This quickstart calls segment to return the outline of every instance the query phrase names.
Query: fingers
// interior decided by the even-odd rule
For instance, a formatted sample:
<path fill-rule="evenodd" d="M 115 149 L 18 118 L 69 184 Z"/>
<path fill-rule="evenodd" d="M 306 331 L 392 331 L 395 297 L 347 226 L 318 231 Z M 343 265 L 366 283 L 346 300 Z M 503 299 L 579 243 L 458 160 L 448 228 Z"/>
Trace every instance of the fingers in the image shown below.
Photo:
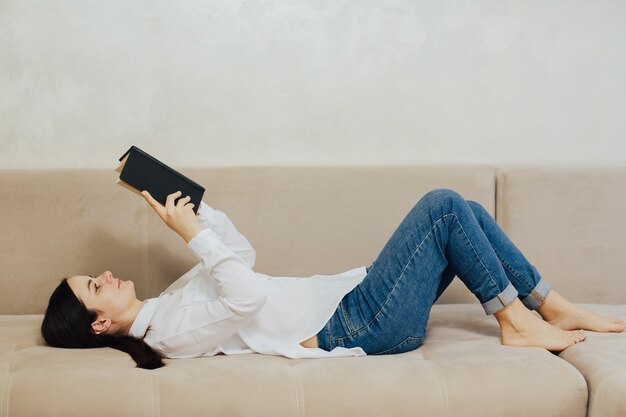
<path fill-rule="evenodd" d="M 168 195 L 166 199 L 165 209 L 166 209 L 167 214 L 171 216 L 172 215 L 174 214 L 175 205 L 174 204 L 174 200 L 179 197 L 182 193 L 179 191 L 176 192 Z"/>
<path fill-rule="evenodd" d="M 187 196 L 180 198 L 181 191 L 170 194 L 166 197 L 165 206 L 162 205 L 157 201 L 146 191 L 142 191 L 141 193 L 168 227 L 176 232 L 188 242 L 202 228 L 196 217 L 196 215 L 193 211 L 194 204 L 190 203 L 191 197 Z M 178 197 L 179 200 L 175 202 Z"/>
<path fill-rule="evenodd" d="M 141 193 L 145 200 L 150 204 L 160 217 L 163 217 L 164 215 L 165 208 L 149 194 L 149 192 L 144 190 Z"/>
<path fill-rule="evenodd" d="M 190 195 L 185 197 L 180 199 L 179 199 L 177 204 L 176 207 L 178 209 L 187 209 L 192 211 L 194 206 L 194 204 L 189 202 L 191 199 Z"/>
<path fill-rule="evenodd" d="M 173 216 L 177 208 L 191 208 L 191 209 L 195 206 L 193 203 L 189 203 L 192 197 L 187 196 L 178 200 L 175 205 L 175 200 L 183 193 L 180 191 L 167 195 L 165 206 L 162 205 L 151 196 L 148 191 L 142 191 L 142 195 L 161 217 L 167 216 Z"/>
<path fill-rule="evenodd" d="M 149 193 L 149 192 L 144 190 L 141 193 L 145 200 L 147 200 L 151 205 L 155 204 L 159 204 Z"/>
<path fill-rule="evenodd" d="M 186 208 L 188 204 L 190 208 L 191 207 L 195 206 L 194 205 L 193 203 L 189 203 L 191 199 L 191 197 L 190 196 L 186 196 L 182 198 L 179 198 L 175 205 L 174 204 L 174 200 L 182 193 L 179 191 L 168 196 L 168 200 L 171 196 L 172 198 L 172 204 L 171 202 L 172 207 L 179 208 Z"/>
<path fill-rule="evenodd" d="M 190 196 L 186 196 L 186 197 L 179 199 L 176 205 L 178 207 L 176 208 L 181 208 L 185 206 L 191 199 L 191 197 Z"/>
<path fill-rule="evenodd" d="M 166 209 L 167 215 L 172 216 L 174 215 L 176 209 L 193 208 L 195 204 L 189 203 L 192 197 L 188 196 L 181 198 L 178 197 L 183 193 L 180 191 L 175 192 L 175 193 L 168 195 L 166 202 Z M 175 199 L 179 198 L 178 201 L 175 204 Z"/>

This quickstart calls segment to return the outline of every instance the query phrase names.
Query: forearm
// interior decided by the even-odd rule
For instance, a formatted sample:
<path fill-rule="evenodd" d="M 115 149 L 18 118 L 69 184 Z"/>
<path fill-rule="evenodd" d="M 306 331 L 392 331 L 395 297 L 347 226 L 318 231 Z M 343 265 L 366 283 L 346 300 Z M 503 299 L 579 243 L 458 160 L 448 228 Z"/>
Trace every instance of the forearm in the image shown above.
<path fill-rule="evenodd" d="M 217 283 L 220 292 L 224 298 L 230 299 L 231 303 L 245 305 L 257 303 L 262 295 L 255 285 L 257 280 L 255 274 L 242 258 L 230 250 L 211 229 L 205 228 L 188 243 L 188 247 L 194 251 L 202 260 L 203 269 L 213 277 Z"/>
<path fill-rule="evenodd" d="M 202 200 L 197 217 L 203 228 L 207 227 L 213 230 L 227 247 L 242 258 L 250 268 L 253 268 L 256 258 L 256 252 L 245 236 L 239 232 L 226 213 L 211 207 Z"/>
<path fill-rule="evenodd" d="M 191 222 L 182 226 L 179 230 L 175 230 L 180 237 L 187 243 L 193 239 L 199 232 L 203 230 L 202 224 L 196 220 L 195 222 Z"/>

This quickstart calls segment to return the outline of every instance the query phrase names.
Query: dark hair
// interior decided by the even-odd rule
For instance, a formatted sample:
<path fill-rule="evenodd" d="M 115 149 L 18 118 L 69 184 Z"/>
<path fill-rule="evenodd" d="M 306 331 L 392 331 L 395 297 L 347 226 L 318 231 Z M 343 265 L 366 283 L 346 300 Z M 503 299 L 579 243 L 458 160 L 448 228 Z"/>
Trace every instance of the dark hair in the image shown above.
<path fill-rule="evenodd" d="M 164 366 L 161 355 L 140 339 L 125 335 L 121 336 L 102 333 L 96 334 L 92 331 L 91 324 L 97 317 L 97 312 L 87 309 L 74 293 L 68 283 L 65 277 L 51 295 L 44 317 L 41 328 L 42 336 L 50 346 L 65 348 L 87 348 L 110 347 L 128 353 L 137 364 L 137 368 L 154 369 Z"/>

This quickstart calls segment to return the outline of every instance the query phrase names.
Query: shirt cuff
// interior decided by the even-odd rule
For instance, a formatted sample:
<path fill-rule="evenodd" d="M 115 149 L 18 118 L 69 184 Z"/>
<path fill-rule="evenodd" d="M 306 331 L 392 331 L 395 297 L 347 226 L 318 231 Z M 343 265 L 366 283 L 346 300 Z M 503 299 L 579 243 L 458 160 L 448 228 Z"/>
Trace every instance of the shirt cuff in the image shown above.
<path fill-rule="evenodd" d="M 221 242 L 218 236 L 214 231 L 209 228 L 205 228 L 195 235 L 187 244 L 188 247 L 194 251 L 197 255 L 201 257 L 212 249 L 216 245 Z"/>
<path fill-rule="evenodd" d="M 203 201 L 200 201 L 200 207 L 197 213 L 201 222 L 202 223 L 209 227 L 214 227 L 215 221 L 215 215 L 218 212 Z"/>

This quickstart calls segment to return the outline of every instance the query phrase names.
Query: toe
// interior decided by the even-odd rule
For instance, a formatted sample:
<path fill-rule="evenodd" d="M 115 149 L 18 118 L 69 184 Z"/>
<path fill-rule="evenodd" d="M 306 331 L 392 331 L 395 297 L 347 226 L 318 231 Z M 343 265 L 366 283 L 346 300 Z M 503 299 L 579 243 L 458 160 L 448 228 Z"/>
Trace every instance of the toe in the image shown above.
<path fill-rule="evenodd" d="M 625 330 L 625 326 L 626 327 L 624 323 L 620 321 L 615 321 L 617 322 L 613 322 L 613 325 L 611 331 L 617 332 L 621 332 Z"/>

